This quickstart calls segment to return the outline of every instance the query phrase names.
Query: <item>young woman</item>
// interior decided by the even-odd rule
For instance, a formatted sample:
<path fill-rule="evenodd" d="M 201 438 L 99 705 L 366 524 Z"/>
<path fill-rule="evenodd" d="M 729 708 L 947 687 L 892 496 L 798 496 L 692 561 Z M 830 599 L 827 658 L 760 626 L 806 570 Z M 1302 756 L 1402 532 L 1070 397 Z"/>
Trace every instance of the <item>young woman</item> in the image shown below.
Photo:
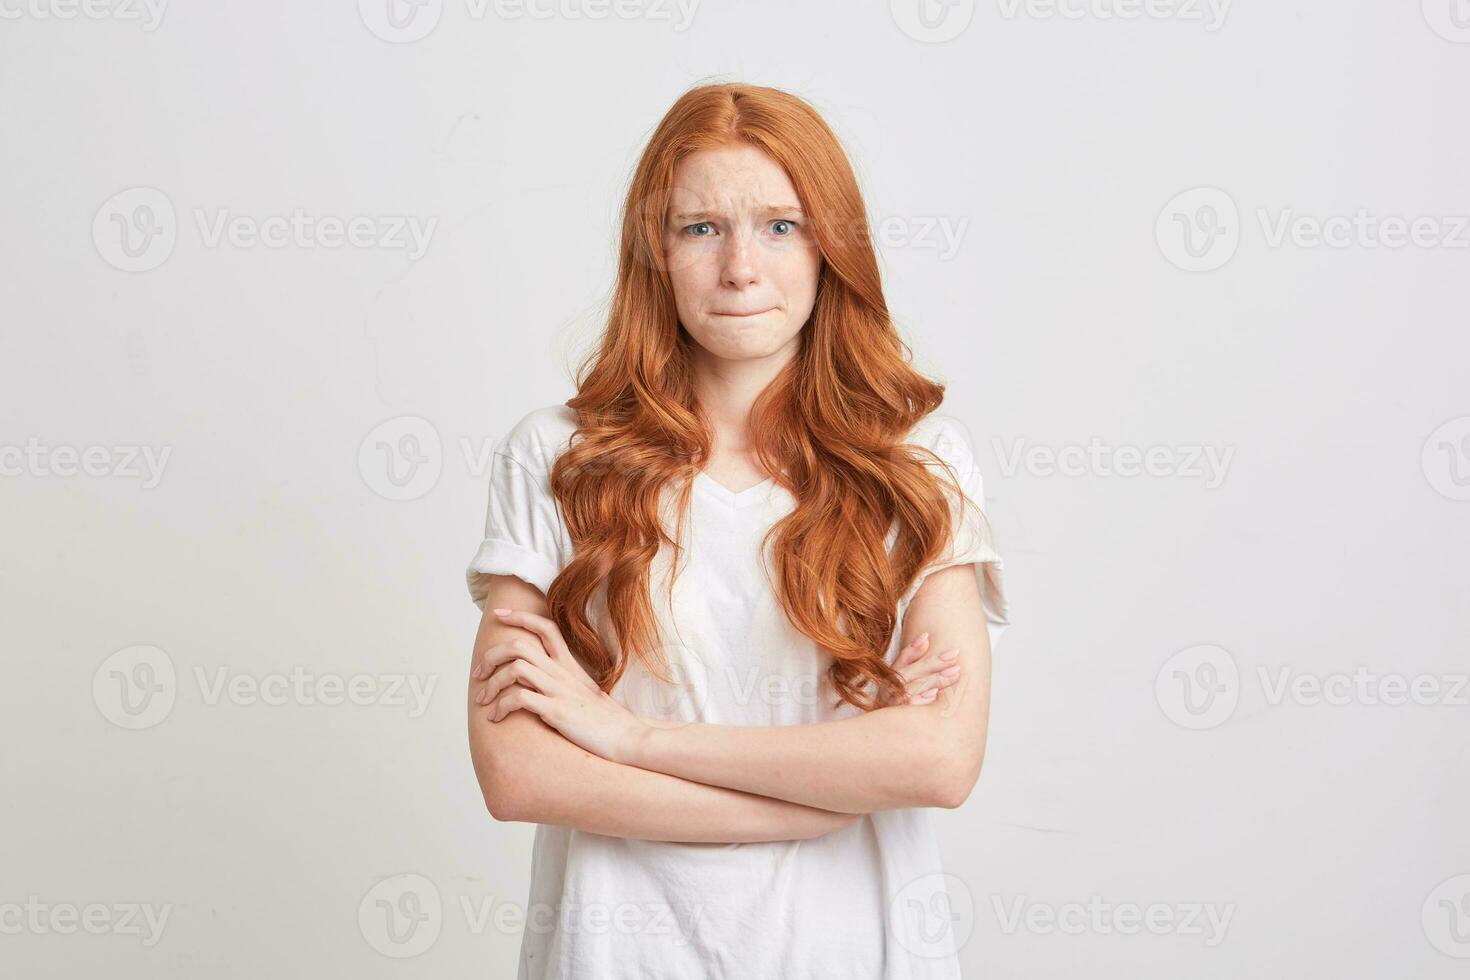
<path fill-rule="evenodd" d="M 469 682 L 470 750 L 486 802 L 495 818 L 537 823 L 519 980 L 927 978 L 959 976 L 939 852 L 926 808 L 960 806 L 978 777 L 986 741 L 991 647 L 1008 621 L 1000 562 L 983 516 L 981 479 L 965 428 L 935 411 L 945 388 L 912 370 L 887 311 L 859 189 L 835 136 L 810 105 L 778 89 L 716 84 L 690 90 L 667 112 L 640 159 L 624 210 L 617 288 L 603 341 L 579 373 L 575 398 L 525 414 L 494 451 L 485 537 L 467 572 L 470 594 L 483 611 Z"/>

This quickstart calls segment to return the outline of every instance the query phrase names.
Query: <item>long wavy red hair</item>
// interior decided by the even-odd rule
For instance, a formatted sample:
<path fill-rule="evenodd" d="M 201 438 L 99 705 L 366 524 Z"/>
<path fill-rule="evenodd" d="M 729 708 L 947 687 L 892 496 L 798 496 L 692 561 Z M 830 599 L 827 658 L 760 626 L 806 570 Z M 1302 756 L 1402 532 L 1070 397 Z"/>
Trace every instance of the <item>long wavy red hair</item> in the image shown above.
<path fill-rule="evenodd" d="M 794 496 L 795 507 L 767 531 L 773 588 L 791 625 L 831 653 L 830 679 L 840 698 L 866 711 L 903 692 L 902 678 L 883 659 L 897 624 L 897 603 L 920 571 L 944 551 L 956 516 L 935 472 L 923 463 L 938 456 L 902 442 L 916 423 L 942 403 L 944 386 L 915 372 L 887 311 L 863 200 L 839 140 L 811 105 L 779 89 L 739 84 L 709 84 L 690 89 L 668 110 L 642 153 L 624 202 L 617 279 L 605 332 L 577 372 L 576 433 L 551 470 L 551 488 L 560 505 L 575 552 L 547 593 L 550 610 L 570 648 L 604 691 L 610 691 L 627 668 L 629 652 L 661 679 L 667 674 L 649 589 L 651 563 L 663 542 L 678 556 L 692 479 L 710 457 L 713 436 L 694 396 L 690 337 L 678 321 L 663 245 L 664 224 L 676 165 L 688 153 L 742 142 L 755 146 L 786 168 L 823 258 L 812 314 L 800 333 L 798 354 L 760 395 L 751 412 L 751 435 L 760 465 Z M 662 490 L 680 485 L 678 529 L 671 538 L 659 516 Z M 600 598 L 622 654 L 608 650 L 589 613 Z M 891 553 L 885 540 L 897 528 Z"/>

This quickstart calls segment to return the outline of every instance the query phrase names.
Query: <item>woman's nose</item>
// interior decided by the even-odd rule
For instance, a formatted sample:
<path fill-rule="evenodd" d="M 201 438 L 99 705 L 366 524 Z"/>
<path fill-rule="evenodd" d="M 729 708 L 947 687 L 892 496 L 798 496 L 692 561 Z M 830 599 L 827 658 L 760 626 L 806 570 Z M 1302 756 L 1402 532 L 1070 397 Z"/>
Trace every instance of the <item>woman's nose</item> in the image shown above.
<path fill-rule="evenodd" d="M 722 271 L 725 282 L 733 286 L 743 286 L 755 281 L 758 276 L 753 244 L 747 235 L 737 234 L 728 238 L 723 257 Z"/>

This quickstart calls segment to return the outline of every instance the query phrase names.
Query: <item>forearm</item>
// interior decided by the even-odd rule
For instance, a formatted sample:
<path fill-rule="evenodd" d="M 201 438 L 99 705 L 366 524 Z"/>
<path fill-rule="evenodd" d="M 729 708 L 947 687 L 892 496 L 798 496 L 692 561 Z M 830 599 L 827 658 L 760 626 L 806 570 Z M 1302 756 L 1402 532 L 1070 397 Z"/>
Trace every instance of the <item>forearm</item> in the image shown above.
<path fill-rule="evenodd" d="M 564 826 L 602 835 L 665 841 L 728 843 L 812 838 L 851 825 L 855 816 L 700 782 L 605 760 L 574 745 L 531 713 L 519 710 L 492 724 L 482 706 L 470 703 L 470 737 L 475 770 L 488 806 L 496 818 Z"/>
<path fill-rule="evenodd" d="M 943 751 L 938 711 L 932 706 L 907 705 L 886 707 L 834 721 L 798 725 L 749 726 L 696 723 L 653 723 L 625 762 L 671 776 L 842 813 L 865 813 L 894 808 L 942 805 L 952 752 Z"/>
<path fill-rule="evenodd" d="M 973 563 L 950 566 L 927 577 L 904 617 L 901 642 L 906 647 L 913 636 L 926 631 L 935 650 L 957 649 L 963 682 L 943 690 L 932 704 L 888 706 L 832 721 L 800 725 L 744 726 L 702 724 L 650 725 L 617 759 L 670 775 L 839 812 L 868 812 L 914 806 L 954 808 L 963 804 L 978 778 L 987 743 L 990 678 L 989 634 Z"/>

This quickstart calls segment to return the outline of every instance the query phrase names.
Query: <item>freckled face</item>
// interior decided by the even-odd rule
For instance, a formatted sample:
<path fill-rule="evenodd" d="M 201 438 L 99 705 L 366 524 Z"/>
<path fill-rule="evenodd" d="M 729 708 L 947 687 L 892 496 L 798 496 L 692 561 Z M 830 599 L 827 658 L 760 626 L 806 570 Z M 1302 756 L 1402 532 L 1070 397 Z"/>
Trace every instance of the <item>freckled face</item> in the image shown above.
<path fill-rule="evenodd" d="M 767 357 L 794 347 L 814 305 L 821 257 L 794 189 L 784 169 L 761 150 L 745 143 L 693 152 L 678 163 L 674 176 L 675 188 L 665 221 L 664 243 L 680 321 L 698 345 L 715 358 L 739 360 Z"/>

